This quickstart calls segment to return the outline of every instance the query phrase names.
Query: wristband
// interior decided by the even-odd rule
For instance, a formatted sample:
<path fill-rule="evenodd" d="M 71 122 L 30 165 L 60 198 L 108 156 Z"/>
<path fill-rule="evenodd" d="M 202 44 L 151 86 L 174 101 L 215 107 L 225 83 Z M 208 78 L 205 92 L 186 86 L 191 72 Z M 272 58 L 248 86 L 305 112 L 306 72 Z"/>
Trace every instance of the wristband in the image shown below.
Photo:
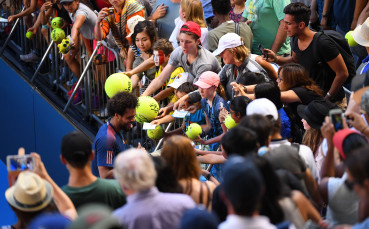
<path fill-rule="evenodd" d="M 48 29 L 48 26 L 46 25 L 42 25 L 42 29 Z"/>
<path fill-rule="evenodd" d="M 322 14 L 322 17 L 326 17 L 327 19 L 328 15 L 329 14 Z"/>
<path fill-rule="evenodd" d="M 330 98 L 332 97 L 330 93 L 328 91 L 326 95 Z"/>
<path fill-rule="evenodd" d="M 210 180 L 213 175 L 210 173 L 205 177 L 207 180 Z"/>

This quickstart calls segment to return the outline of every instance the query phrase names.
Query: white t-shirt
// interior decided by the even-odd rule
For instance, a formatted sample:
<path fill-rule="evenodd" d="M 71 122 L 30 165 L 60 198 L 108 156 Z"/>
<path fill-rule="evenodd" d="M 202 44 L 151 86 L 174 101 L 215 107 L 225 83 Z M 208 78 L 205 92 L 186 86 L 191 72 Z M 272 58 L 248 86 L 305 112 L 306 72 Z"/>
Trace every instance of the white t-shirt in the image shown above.
<path fill-rule="evenodd" d="M 201 28 L 201 38 L 200 38 L 202 46 L 206 49 L 208 49 L 207 41 L 208 29 L 209 28 Z"/>

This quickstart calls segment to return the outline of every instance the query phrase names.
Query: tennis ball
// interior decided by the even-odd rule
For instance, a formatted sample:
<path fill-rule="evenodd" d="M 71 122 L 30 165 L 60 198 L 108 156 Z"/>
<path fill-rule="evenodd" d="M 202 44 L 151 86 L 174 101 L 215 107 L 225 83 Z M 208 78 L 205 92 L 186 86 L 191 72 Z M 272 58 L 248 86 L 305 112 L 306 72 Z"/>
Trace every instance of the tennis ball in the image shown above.
<path fill-rule="evenodd" d="M 232 115 L 227 115 L 225 119 L 225 125 L 227 129 L 230 129 L 237 126 L 238 125 L 231 116 Z"/>
<path fill-rule="evenodd" d="M 64 24 L 64 20 L 60 17 L 56 17 L 52 19 L 51 24 L 52 29 L 61 28 L 63 25 Z"/>
<path fill-rule="evenodd" d="M 32 39 L 33 37 L 33 32 L 32 31 L 28 31 L 26 34 L 26 38 L 28 39 Z"/>
<path fill-rule="evenodd" d="M 159 107 L 160 109 L 159 105 L 155 99 L 149 96 L 142 96 L 138 98 L 138 103 L 137 103 L 135 120 L 139 123 L 150 122 L 155 119 L 155 117 L 158 115 Z"/>
<path fill-rule="evenodd" d="M 200 125 L 196 123 L 192 123 L 187 127 L 186 134 L 189 138 L 193 140 L 197 138 L 197 136 L 201 135 L 202 133 L 202 129 Z"/>
<path fill-rule="evenodd" d="M 65 34 L 64 30 L 63 30 L 59 28 L 55 28 L 57 29 L 52 30 L 51 34 L 51 38 L 54 42 L 59 43 L 65 38 Z"/>
<path fill-rule="evenodd" d="M 350 47 L 355 47 L 358 43 L 354 40 L 353 35 L 353 31 L 350 31 L 346 33 L 345 37 L 347 40 Z"/>
<path fill-rule="evenodd" d="M 109 98 L 113 97 L 116 94 L 123 91 L 130 92 L 132 91 L 132 83 L 130 78 L 126 75 L 122 73 L 114 73 L 107 78 L 105 82 L 105 91 Z"/>
<path fill-rule="evenodd" d="M 156 127 L 156 128 L 152 130 L 147 130 L 147 135 L 150 139 L 157 140 L 161 138 L 162 138 L 163 132 L 163 130 L 161 126 L 159 125 L 157 126 Z"/>

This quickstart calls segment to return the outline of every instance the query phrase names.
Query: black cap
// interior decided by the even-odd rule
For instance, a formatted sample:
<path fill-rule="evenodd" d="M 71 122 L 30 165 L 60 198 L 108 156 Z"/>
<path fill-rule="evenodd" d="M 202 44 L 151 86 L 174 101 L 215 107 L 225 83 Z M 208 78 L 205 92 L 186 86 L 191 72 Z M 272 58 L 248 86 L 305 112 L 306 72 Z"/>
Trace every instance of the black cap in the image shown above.
<path fill-rule="evenodd" d="M 61 147 L 61 151 L 62 155 L 67 161 L 73 165 L 74 164 L 83 164 L 83 162 L 87 162 L 92 152 L 92 148 L 90 140 L 83 134 L 79 132 L 75 131 L 64 136 L 62 140 Z"/>

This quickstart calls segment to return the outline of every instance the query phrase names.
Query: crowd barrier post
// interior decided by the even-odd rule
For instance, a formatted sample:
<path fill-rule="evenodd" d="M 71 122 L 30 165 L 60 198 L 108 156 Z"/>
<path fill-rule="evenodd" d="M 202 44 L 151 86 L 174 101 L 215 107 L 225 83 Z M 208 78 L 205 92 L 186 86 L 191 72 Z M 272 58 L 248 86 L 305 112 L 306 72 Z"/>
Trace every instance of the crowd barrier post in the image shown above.
<path fill-rule="evenodd" d="M 35 72 L 32 78 L 31 77 L 31 82 L 33 82 L 34 81 L 36 77 L 39 72 L 42 65 L 48 56 L 49 52 L 50 52 L 52 47 L 53 47 L 54 43 L 54 42 L 55 41 L 51 40 L 50 44 L 47 49 L 42 59 Z"/>
<path fill-rule="evenodd" d="M 3 45 L 3 46 L 0 51 L 0 57 L 2 56 L 4 51 L 8 44 L 11 38 L 14 33 L 15 29 L 18 25 L 21 22 L 19 21 L 23 18 L 17 18 L 17 19 L 13 27 L 12 28 L 11 32 L 9 33 L 8 37 Z M 21 12 L 23 12 L 25 9 L 25 7 L 23 7 Z"/>

